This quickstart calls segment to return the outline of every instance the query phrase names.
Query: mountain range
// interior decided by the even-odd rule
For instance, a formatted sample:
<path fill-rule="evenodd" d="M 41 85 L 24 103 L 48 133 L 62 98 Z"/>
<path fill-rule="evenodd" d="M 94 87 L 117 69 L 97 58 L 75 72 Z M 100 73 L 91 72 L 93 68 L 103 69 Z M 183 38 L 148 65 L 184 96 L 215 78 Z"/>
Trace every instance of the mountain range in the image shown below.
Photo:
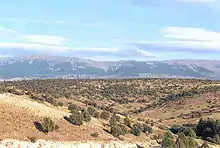
<path fill-rule="evenodd" d="M 193 78 L 212 79 L 220 79 L 220 60 L 192 60 L 182 59 L 178 60 L 156 61 L 136 61 L 132 60 L 118 61 L 97 61 L 75 57 L 44 56 L 19 56 L 21 57 L 16 57 L 0 58 L 0 79 L 28 78 L 32 79 L 33 78 L 126 78 L 161 77 Z"/>

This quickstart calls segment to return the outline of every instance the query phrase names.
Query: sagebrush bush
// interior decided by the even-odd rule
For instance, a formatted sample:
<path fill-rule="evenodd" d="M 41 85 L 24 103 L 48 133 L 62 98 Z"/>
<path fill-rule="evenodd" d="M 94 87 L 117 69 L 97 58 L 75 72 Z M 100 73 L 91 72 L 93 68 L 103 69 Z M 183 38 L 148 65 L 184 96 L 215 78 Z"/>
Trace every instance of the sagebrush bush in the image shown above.
<path fill-rule="evenodd" d="M 126 126 L 121 124 L 118 124 L 118 125 L 121 129 L 122 132 L 121 135 L 125 135 L 128 134 L 128 130 Z"/>
<path fill-rule="evenodd" d="M 177 147 L 173 139 L 169 137 L 165 136 L 164 136 L 162 140 L 162 145 L 161 143 L 162 148 L 173 148 Z M 182 146 L 181 148 L 183 148 Z"/>
<path fill-rule="evenodd" d="M 44 117 L 42 123 L 42 128 L 43 132 L 47 133 L 52 131 L 55 130 L 56 130 L 60 127 L 54 123 L 49 117 Z"/>
<path fill-rule="evenodd" d="M 68 108 L 71 112 L 77 110 L 75 111 L 80 111 L 82 109 L 80 107 L 75 104 L 70 104 L 68 107 Z"/>
<path fill-rule="evenodd" d="M 147 134 L 151 134 L 153 131 L 153 129 L 149 126 L 147 124 L 143 124 L 143 130 L 144 128 L 143 132 Z"/>
<path fill-rule="evenodd" d="M 129 127 L 131 127 L 131 120 L 127 117 L 125 117 L 124 120 L 124 124 Z"/>
<path fill-rule="evenodd" d="M 79 125 L 79 126 L 83 124 L 84 117 L 83 116 L 80 112 L 75 110 L 76 111 L 73 110 L 71 115 L 69 117 L 70 122 L 75 125 Z"/>
<path fill-rule="evenodd" d="M 96 109 L 95 108 L 90 106 L 90 108 L 89 106 L 87 110 L 92 117 L 96 111 Z"/>
<path fill-rule="evenodd" d="M 194 137 L 195 139 L 196 135 L 195 131 L 191 128 L 184 127 L 182 128 L 178 131 L 184 133 L 184 135 L 190 137 Z"/>
<path fill-rule="evenodd" d="M 62 107 L 63 106 L 63 102 L 58 102 L 58 105 Z"/>
<path fill-rule="evenodd" d="M 118 136 L 122 135 L 122 131 L 121 127 L 117 126 L 119 125 L 114 125 L 116 126 L 111 127 L 111 131 L 110 131 L 113 136 L 116 137 L 120 137 Z"/>
<path fill-rule="evenodd" d="M 178 139 L 177 137 L 176 143 L 177 147 L 180 147 L 183 148 L 181 147 L 185 148 L 183 147 L 190 148 L 197 148 L 198 144 L 194 138 L 193 137 L 189 137 L 185 136 L 185 134 L 184 133 L 180 133 Z"/>
<path fill-rule="evenodd" d="M 110 126 L 112 127 L 116 125 L 117 125 L 117 120 L 115 115 L 111 116 L 111 117 L 109 121 Z"/>
<path fill-rule="evenodd" d="M 93 136 L 91 137 L 98 137 L 99 134 L 96 132 L 89 135 Z"/>
<path fill-rule="evenodd" d="M 101 118 L 107 120 L 110 118 L 110 113 L 106 111 L 102 111 L 102 113 L 100 115 Z"/>
<path fill-rule="evenodd" d="M 96 111 L 93 116 L 98 119 L 100 118 L 100 113 L 97 111 Z"/>
<path fill-rule="evenodd" d="M 45 101 L 45 98 L 43 97 L 41 96 L 43 95 L 37 94 L 32 93 L 30 96 L 30 98 L 34 100 Z"/>
<path fill-rule="evenodd" d="M 87 122 L 91 121 L 91 115 L 89 113 L 89 111 L 88 113 L 85 109 L 83 112 L 82 110 L 82 114 L 85 122 Z"/>
<path fill-rule="evenodd" d="M 142 127 L 138 124 L 134 124 L 132 127 L 131 133 L 136 136 L 140 136 L 141 135 Z"/>

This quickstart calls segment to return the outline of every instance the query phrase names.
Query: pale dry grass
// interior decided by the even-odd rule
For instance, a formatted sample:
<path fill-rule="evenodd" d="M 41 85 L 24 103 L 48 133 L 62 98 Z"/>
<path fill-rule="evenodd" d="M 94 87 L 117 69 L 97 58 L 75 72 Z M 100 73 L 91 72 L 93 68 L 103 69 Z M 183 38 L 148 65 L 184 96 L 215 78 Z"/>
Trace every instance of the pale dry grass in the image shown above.
<path fill-rule="evenodd" d="M 103 129 L 104 127 L 102 122 L 98 120 L 93 118 L 90 123 L 85 123 L 81 126 L 75 126 L 66 121 L 63 117 L 70 114 L 60 107 L 53 107 L 46 104 L 43 104 L 30 99 L 26 96 L 18 96 L 10 94 L 0 94 L 0 139 L 4 139 L 9 138 L 21 140 L 28 140 L 28 137 L 36 137 L 36 139 L 54 140 L 63 141 L 75 141 L 98 140 L 106 141 L 111 140 L 118 140 L 110 134 L 106 133 Z M 42 118 L 46 116 L 51 117 L 60 128 L 56 131 L 46 134 L 36 129 L 34 125 L 35 121 L 41 122 Z M 95 132 L 100 133 L 98 138 L 91 137 L 93 136 L 89 135 Z"/>
<path fill-rule="evenodd" d="M 63 119 L 64 116 L 67 116 L 71 113 L 69 113 L 63 109 L 62 109 L 58 107 L 54 107 L 48 104 L 45 104 L 39 103 L 35 101 L 30 99 L 26 96 L 18 96 L 10 94 L 0 94 L 0 104 L 5 105 L 3 104 L 11 105 L 17 108 L 22 108 L 26 110 L 27 112 L 27 113 L 31 114 L 35 116 L 45 117 L 46 116 L 50 117 L 54 119 Z"/>
<path fill-rule="evenodd" d="M 104 142 L 111 141 L 121 141 L 102 129 L 109 130 L 108 121 L 93 118 L 89 123 L 85 123 L 81 126 L 74 126 L 62 118 L 67 115 L 70 114 L 60 107 L 54 107 L 44 104 L 32 100 L 26 96 L 19 96 L 8 94 L 0 94 L 0 139 L 13 139 L 29 141 L 28 137 L 34 137 L 37 139 L 35 140 L 42 139 L 56 141 L 106 141 Z M 57 131 L 50 132 L 49 134 L 45 134 L 42 132 L 36 129 L 33 123 L 36 121 L 41 122 L 44 116 L 48 116 L 54 118 L 55 123 L 60 127 Z M 139 137 L 135 137 L 134 135 L 128 134 L 129 135 L 123 136 L 124 142 L 131 143 L 142 143 L 145 145 L 156 145 L 155 140 L 153 140 L 143 134 Z M 100 135 L 96 138 L 90 135 L 95 132 L 96 132 Z"/>

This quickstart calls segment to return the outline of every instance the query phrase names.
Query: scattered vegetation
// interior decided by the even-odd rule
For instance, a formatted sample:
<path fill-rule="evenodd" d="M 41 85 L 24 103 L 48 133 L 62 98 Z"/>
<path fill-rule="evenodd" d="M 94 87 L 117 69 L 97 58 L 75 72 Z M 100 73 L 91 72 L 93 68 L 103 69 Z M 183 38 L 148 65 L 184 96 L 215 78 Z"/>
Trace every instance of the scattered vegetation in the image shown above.
<path fill-rule="evenodd" d="M 131 120 L 126 116 L 124 119 L 124 124 L 129 127 L 131 128 Z"/>
<path fill-rule="evenodd" d="M 52 132 L 53 131 L 58 129 L 60 127 L 54 123 L 49 117 L 44 117 L 42 123 L 42 129 L 44 133 Z"/>
<path fill-rule="evenodd" d="M 63 102 L 58 102 L 58 105 L 62 107 L 63 106 Z"/>
<path fill-rule="evenodd" d="M 58 105 L 68 107 L 71 113 L 69 117 L 65 119 L 74 125 L 81 125 L 85 122 L 90 122 L 92 117 L 104 119 L 105 127 L 106 130 L 116 137 L 120 137 L 129 133 L 129 132 L 136 136 L 152 134 L 155 140 L 156 140 L 164 147 L 182 147 L 191 148 L 198 147 L 198 143 L 194 139 L 200 137 L 204 140 L 218 144 L 220 144 L 220 121 L 209 118 L 207 119 L 201 119 L 195 128 L 187 127 L 184 125 L 173 125 L 169 130 L 173 133 L 168 132 L 162 136 L 155 132 L 158 135 L 153 135 L 153 129 L 168 130 L 165 119 L 160 117 L 159 120 L 147 120 L 144 118 L 132 118 L 137 114 L 141 113 L 147 110 L 153 109 L 167 105 L 173 101 L 179 105 L 178 107 L 184 106 L 184 98 L 190 98 L 211 92 L 218 93 L 220 89 L 219 83 L 218 81 L 183 79 L 137 79 L 115 80 L 82 80 L 50 79 L 48 80 L 34 80 L 24 81 L 0 82 L 0 93 L 8 92 L 18 95 L 29 95 L 33 99 L 42 102 L 48 102 L 55 106 Z M 45 117 L 42 122 L 43 131 L 46 133 L 50 132 L 59 128 L 50 118 Z M 199 118 L 203 115 L 201 111 L 192 111 L 190 112 L 183 113 L 176 117 L 173 116 L 172 119 L 177 118 L 188 119 L 195 118 Z M 218 108 L 217 104 L 215 104 L 215 100 L 208 99 L 206 102 L 212 108 Z M 66 106 L 67 102 L 56 102 L 58 98 L 67 97 L 69 106 Z M 98 137 L 98 133 L 96 132 L 91 134 L 92 137 Z M 207 143 L 205 142 L 201 147 L 206 147 Z M 74 104 L 77 100 L 79 103 Z M 105 122 L 109 122 L 109 126 Z M 65 99 L 58 99 L 59 100 L 67 100 Z M 88 108 L 84 109 L 86 105 Z M 121 115 L 125 117 L 124 120 Z M 85 105 L 79 105 L 83 103 Z M 74 102 L 70 104 L 69 102 Z"/>
<path fill-rule="evenodd" d="M 100 119 L 100 113 L 97 111 L 96 111 L 93 116 L 98 119 L 99 117 Z"/>
<path fill-rule="evenodd" d="M 136 136 L 140 136 L 141 135 L 141 131 L 143 131 L 143 126 L 140 124 L 134 124 L 132 127 L 131 133 Z"/>
<path fill-rule="evenodd" d="M 74 104 L 70 104 L 68 107 L 68 109 L 72 112 L 76 111 L 80 111 L 82 109 L 80 107 Z"/>
<path fill-rule="evenodd" d="M 94 107 L 90 106 L 89 106 L 87 110 L 91 116 L 95 116 L 94 115 L 96 111 L 96 109 Z"/>
<path fill-rule="evenodd" d="M 75 125 L 80 125 L 78 126 L 83 125 L 84 117 L 81 112 L 77 111 L 78 110 L 73 110 L 71 115 L 69 117 L 70 122 Z"/>
<path fill-rule="evenodd" d="M 89 114 L 90 113 L 85 110 L 83 110 L 82 113 L 84 119 L 82 119 L 86 122 L 92 121 L 91 120 L 91 115 Z"/>
<path fill-rule="evenodd" d="M 94 137 L 98 137 L 99 134 L 96 132 L 94 133 L 92 133 L 91 136 Z"/>
<path fill-rule="evenodd" d="M 118 137 L 121 135 L 122 135 L 123 132 L 120 126 L 116 125 L 115 125 L 111 127 L 111 131 L 110 131 L 113 136 Z"/>
<path fill-rule="evenodd" d="M 107 120 L 110 118 L 110 113 L 107 111 L 102 111 L 102 113 L 100 115 L 101 118 Z"/>

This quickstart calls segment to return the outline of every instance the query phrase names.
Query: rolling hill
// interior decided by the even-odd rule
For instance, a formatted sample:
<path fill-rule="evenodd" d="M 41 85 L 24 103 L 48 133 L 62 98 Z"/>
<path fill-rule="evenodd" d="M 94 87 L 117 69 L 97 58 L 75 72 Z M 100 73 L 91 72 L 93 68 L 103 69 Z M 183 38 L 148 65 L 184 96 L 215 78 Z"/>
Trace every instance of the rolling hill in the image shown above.
<path fill-rule="evenodd" d="M 197 136 L 192 136 L 191 140 L 198 143 L 196 147 L 203 144 L 205 140 L 210 142 L 207 144 L 211 147 L 219 147 L 218 142 L 215 137 L 200 137 L 197 129 L 197 125 L 201 119 L 213 118 L 211 121 L 218 123 L 220 111 L 220 82 L 211 80 L 162 78 L 158 79 L 94 79 L 90 80 L 86 79 L 74 80 L 76 79 L 59 79 L 8 81 L 0 82 L 0 144 L 12 146 L 34 147 L 45 147 L 51 145 L 57 147 L 66 147 L 73 146 L 94 148 L 98 145 L 109 147 L 144 147 L 149 148 L 163 144 L 165 134 L 172 131 L 173 139 L 178 141 L 178 133 L 173 132 L 176 126 L 193 131 Z M 35 124 L 44 125 L 45 117 L 49 117 L 59 128 L 47 133 Z M 78 123 L 71 121 L 71 115 L 78 120 L 83 120 L 82 124 L 78 125 Z M 114 126 L 120 134 L 115 136 L 114 130 Z M 90 113 L 90 118 L 88 121 L 85 112 Z M 78 118 L 77 113 L 83 118 Z M 122 128 L 126 131 L 123 135 Z M 91 108 L 95 109 L 92 114 Z M 100 115 L 95 116 L 95 112 Z M 126 122 L 126 118 L 131 123 Z"/>

